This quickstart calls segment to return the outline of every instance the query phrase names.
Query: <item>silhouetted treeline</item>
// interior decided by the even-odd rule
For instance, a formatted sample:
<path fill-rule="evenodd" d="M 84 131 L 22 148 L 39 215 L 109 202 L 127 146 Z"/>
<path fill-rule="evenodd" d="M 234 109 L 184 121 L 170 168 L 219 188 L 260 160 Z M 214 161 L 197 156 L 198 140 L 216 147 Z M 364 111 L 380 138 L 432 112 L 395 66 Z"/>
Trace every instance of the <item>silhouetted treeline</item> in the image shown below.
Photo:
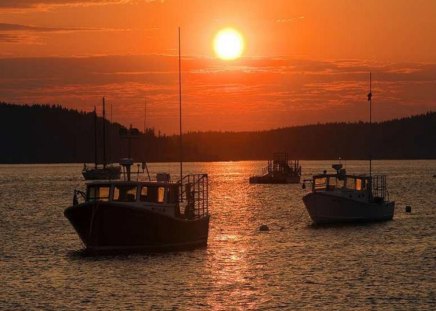
<path fill-rule="evenodd" d="M 370 128 L 368 123 L 338 123 L 320 124 L 285 128 L 256 132 L 193 132 L 183 135 L 183 157 L 185 161 L 260 160 L 271 158 L 273 152 L 286 151 L 292 159 L 335 159 L 339 157 L 347 159 L 367 159 L 371 152 L 373 159 L 436 159 L 436 111 L 424 114 L 385 122 L 376 123 Z M 31 163 L 94 162 L 94 114 L 71 110 L 57 106 L 36 105 L 28 106 L 0 103 L 0 134 L 1 144 L 0 163 Z M 154 129 L 147 129 L 146 133 L 131 141 L 132 150 L 131 155 L 136 161 L 179 161 L 179 139 L 177 135 L 167 136 L 156 135 Z M 107 147 L 107 160 L 116 162 L 122 157 L 127 157 L 128 141 L 119 137 L 120 124 L 110 124 L 106 119 Z M 102 119 L 98 117 L 98 160 L 102 163 Z"/>
<path fill-rule="evenodd" d="M 287 151 L 291 159 L 336 159 L 340 157 L 347 159 L 368 159 L 370 154 L 375 159 L 436 159 L 436 112 L 372 124 L 361 122 L 355 123 L 338 123 L 320 124 L 276 129 L 267 131 L 255 132 L 223 133 L 215 132 L 190 133 L 184 136 L 186 158 L 202 160 L 242 160 L 270 159 L 275 151 Z"/>

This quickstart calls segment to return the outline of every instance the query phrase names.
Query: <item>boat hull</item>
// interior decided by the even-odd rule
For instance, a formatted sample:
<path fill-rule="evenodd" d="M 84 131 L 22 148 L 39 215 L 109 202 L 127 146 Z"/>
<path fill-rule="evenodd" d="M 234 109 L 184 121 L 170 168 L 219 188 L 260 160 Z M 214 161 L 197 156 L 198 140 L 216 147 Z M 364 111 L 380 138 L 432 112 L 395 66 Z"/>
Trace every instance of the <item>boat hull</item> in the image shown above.
<path fill-rule="evenodd" d="M 395 203 L 383 201 L 379 202 L 368 202 L 358 201 L 338 196 L 326 194 L 321 192 L 314 192 L 303 197 L 303 201 L 312 220 L 316 224 L 358 222 L 371 222 L 392 220 L 394 215 Z"/>
<path fill-rule="evenodd" d="M 107 202 L 90 202 L 69 207 L 64 211 L 65 216 L 70 222 L 85 245 L 86 250 L 93 253 L 135 251 L 170 251 L 196 248 L 207 245 L 209 216 L 205 216 L 201 218 L 192 220 L 168 216 L 148 210 L 142 207 L 123 205 Z"/>

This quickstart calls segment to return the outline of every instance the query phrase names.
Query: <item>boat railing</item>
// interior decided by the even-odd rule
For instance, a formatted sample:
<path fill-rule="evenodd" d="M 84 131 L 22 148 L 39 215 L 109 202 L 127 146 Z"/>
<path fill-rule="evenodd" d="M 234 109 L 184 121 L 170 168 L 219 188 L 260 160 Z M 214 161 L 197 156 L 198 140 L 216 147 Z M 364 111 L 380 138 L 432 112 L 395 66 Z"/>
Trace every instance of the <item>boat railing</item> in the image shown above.
<path fill-rule="evenodd" d="M 372 178 L 371 183 L 372 197 L 376 200 L 388 200 L 389 202 L 389 193 L 387 189 L 386 176 L 387 175 L 374 175 L 370 178 Z"/>
<path fill-rule="evenodd" d="M 180 206 L 181 210 L 180 212 L 184 214 L 186 218 L 190 219 L 194 219 L 203 217 L 208 215 L 208 200 L 209 202 L 208 193 L 209 189 L 208 178 L 208 174 L 191 174 L 184 176 L 180 182 L 181 191 L 180 192 Z"/>
<path fill-rule="evenodd" d="M 74 191 L 73 200 L 73 205 L 78 205 L 79 203 L 79 198 L 81 198 L 80 201 L 85 202 L 86 200 L 86 193 L 80 190 L 75 189 Z"/>

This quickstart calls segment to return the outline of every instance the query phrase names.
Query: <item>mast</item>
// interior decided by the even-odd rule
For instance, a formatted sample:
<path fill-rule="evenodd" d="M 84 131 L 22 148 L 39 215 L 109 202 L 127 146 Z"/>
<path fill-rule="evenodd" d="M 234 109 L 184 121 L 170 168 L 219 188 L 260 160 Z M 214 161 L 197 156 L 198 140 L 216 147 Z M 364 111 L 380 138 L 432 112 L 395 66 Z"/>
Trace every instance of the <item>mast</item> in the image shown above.
<path fill-rule="evenodd" d="M 147 103 L 145 98 L 144 100 L 144 138 L 144 156 L 143 169 L 145 167 L 149 181 L 151 181 L 151 179 L 148 168 L 146 163 L 147 151 L 147 142 L 146 125 L 146 120 L 147 112 L 146 105 Z"/>
<path fill-rule="evenodd" d="M 180 27 L 178 27 L 178 50 L 179 80 L 179 131 L 180 163 L 180 180 L 182 183 L 183 173 L 183 157 L 182 138 L 182 92 L 181 87 L 182 89 L 181 72 L 181 42 Z"/>
<path fill-rule="evenodd" d="M 370 71 L 369 80 L 369 91 L 368 95 L 369 107 L 369 172 L 370 178 L 372 175 L 372 80 L 371 73 Z"/>
<path fill-rule="evenodd" d="M 146 105 L 147 103 L 145 98 L 144 101 L 144 126 L 143 124 L 144 131 L 144 135 L 146 132 L 146 122 L 147 110 Z"/>
<path fill-rule="evenodd" d="M 98 159 L 97 150 L 97 115 L 96 106 L 94 106 L 94 166 L 96 170 L 97 168 L 97 163 Z"/>
<path fill-rule="evenodd" d="M 109 138 L 109 142 L 108 140 L 109 146 L 109 162 L 112 163 L 112 156 L 113 152 L 112 147 L 112 133 L 113 123 L 112 125 L 113 119 L 113 111 L 112 102 L 110 105 L 110 117 Z"/>
<path fill-rule="evenodd" d="M 103 96 L 103 167 L 106 168 L 106 134 L 105 115 L 105 99 Z"/>

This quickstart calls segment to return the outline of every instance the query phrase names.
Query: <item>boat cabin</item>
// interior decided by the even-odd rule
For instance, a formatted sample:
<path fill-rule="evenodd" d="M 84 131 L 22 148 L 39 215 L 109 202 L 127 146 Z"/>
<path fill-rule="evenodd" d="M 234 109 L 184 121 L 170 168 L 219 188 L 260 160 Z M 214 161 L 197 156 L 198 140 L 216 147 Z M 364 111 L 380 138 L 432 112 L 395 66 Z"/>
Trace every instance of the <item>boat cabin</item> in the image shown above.
<path fill-rule="evenodd" d="M 161 182 L 114 182 L 110 183 L 104 182 L 91 182 L 87 184 L 86 199 L 87 202 L 98 201 L 125 202 L 144 202 L 162 204 L 177 204 L 179 201 L 179 184 L 175 183 Z"/>
<path fill-rule="evenodd" d="M 97 202 L 106 202 L 110 205 L 119 205 L 128 206 L 135 208 L 144 209 L 174 217 L 188 219 L 194 219 L 203 217 L 208 215 L 208 178 L 207 174 L 193 174 L 185 175 L 181 182 L 171 182 L 169 174 L 161 173 L 156 176 L 156 180 L 152 181 L 90 181 L 86 183 L 86 193 L 75 189 L 73 200 L 73 205 L 79 205 L 78 193 L 86 205 L 93 204 Z"/>
<path fill-rule="evenodd" d="M 335 195 L 348 197 L 349 199 L 383 201 L 388 197 L 388 192 L 386 188 L 386 175 L 375 175 L 371 176 L 361 175 L 347 175 L 343 169 L 341 169 L 335 174 L 329 174 L 325 173 L 313 176 L 312 185 L 312 192 L 328 192 Z"/>

